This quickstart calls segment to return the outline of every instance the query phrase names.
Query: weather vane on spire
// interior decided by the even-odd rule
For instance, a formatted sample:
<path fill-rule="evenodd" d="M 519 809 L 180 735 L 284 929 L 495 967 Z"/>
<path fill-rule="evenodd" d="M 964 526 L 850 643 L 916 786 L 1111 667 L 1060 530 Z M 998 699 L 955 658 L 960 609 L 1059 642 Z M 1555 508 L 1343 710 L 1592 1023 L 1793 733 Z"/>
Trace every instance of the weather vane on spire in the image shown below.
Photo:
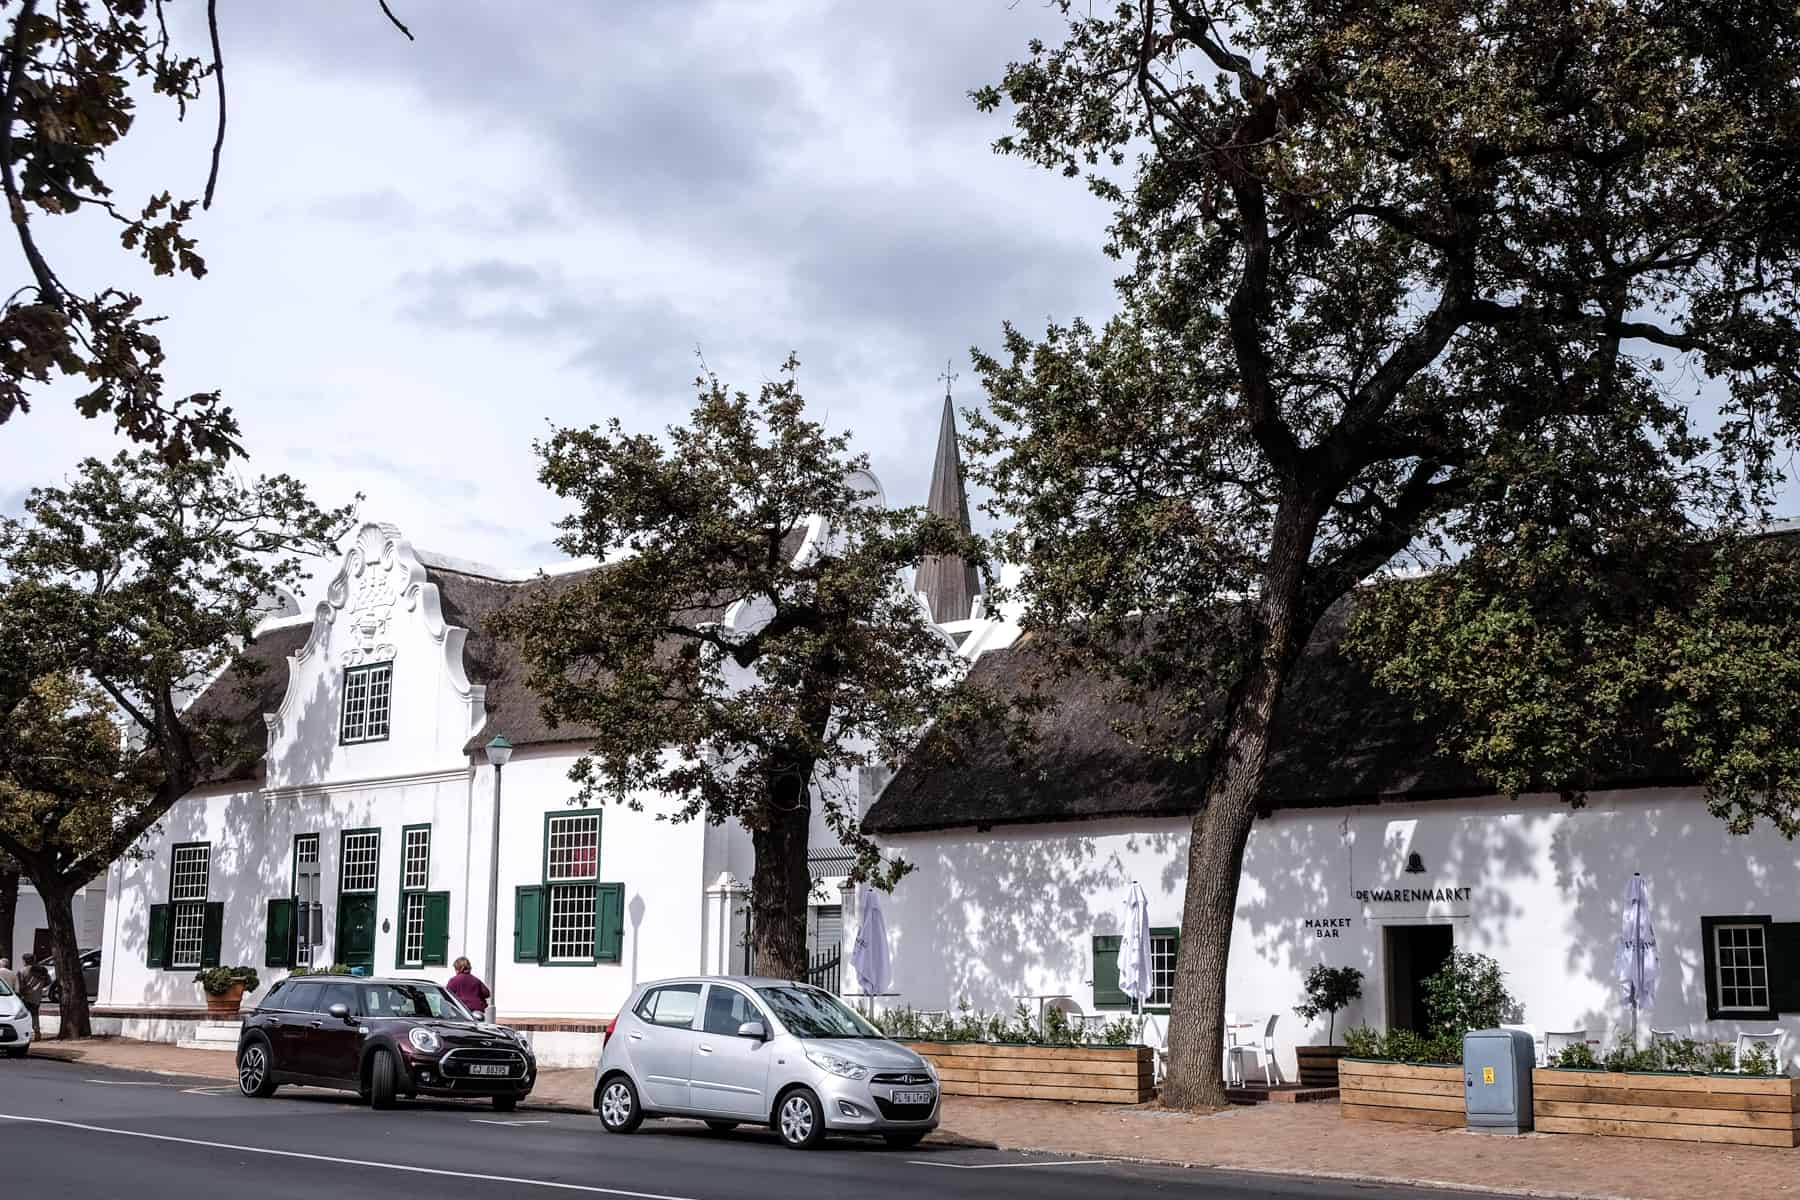
<path fill-rule="evenodd" d="M 938 377 L 946 383 L 946 399 L 950 399 L 951 391 L 951 384 L 958 378 L 958 374 L 953 370 L 953 359 L 946 359 L 946 371 Z"/>

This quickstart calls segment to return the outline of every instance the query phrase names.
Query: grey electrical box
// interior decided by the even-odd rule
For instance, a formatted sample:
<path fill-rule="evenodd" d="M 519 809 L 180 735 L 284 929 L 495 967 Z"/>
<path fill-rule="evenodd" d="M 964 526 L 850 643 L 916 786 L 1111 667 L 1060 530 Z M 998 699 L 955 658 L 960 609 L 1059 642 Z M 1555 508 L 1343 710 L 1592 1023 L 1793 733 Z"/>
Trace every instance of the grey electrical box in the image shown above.
<path fill-rule="evenodd" d="M 1533 1130 L 1532 1072 L 1536 1062 L 1533 1037 L 1526 1031 L 1498 1029 L 1468 1032 L 1463 1039 L 1466 1121 L 1470 1129 L 1513 1134 Z"/>

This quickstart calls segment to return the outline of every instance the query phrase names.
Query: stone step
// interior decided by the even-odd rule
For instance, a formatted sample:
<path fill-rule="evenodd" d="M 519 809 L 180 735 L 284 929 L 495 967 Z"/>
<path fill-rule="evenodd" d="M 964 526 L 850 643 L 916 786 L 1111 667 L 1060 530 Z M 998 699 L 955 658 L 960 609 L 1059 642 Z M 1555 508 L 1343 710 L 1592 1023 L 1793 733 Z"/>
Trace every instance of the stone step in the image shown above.
<path fill-rule="evenodd" d="M 241 1022 L 234 1020 L 207 1020 L 196 1022 L 193 1030 L 177 1043 L 181 1048 L 235 1051 L 241 1031 Z"/>

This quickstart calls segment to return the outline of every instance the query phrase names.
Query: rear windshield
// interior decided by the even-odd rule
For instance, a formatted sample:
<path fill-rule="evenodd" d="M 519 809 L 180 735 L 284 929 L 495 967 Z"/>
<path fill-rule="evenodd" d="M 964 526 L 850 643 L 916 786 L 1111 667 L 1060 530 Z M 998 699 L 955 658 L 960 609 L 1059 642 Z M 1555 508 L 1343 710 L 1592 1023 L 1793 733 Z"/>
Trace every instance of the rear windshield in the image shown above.
<path fill-rule="evenodd" d="M 0 979 L 0 997 L 9 996 L 14 994 L 4 981 Z"/>
<path fill-rule="evenodd" d="M 757 987 L 757 993 L 767 1002 L 783 1025 L 790 1033 L 803 1038 L 882 1038 L 882 1034 L 859 1015 L 829 994 L 814 988 L 789 985 Z"/>

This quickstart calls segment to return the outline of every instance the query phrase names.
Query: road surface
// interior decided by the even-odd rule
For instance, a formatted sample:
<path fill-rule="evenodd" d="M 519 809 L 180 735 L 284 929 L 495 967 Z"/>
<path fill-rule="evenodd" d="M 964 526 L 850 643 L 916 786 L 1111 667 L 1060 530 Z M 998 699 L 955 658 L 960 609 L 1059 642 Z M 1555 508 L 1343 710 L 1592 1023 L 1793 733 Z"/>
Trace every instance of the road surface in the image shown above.
<path fill-rule="evenodd" d="M 374 1200 L 610 1197 L 635 1200 L 917 1200 L 1085 1200 L 1123 1195 L 1201 1200 L 1288 1198 L 1292 1200 L 1445 1200 L 1451 1194 L 1404 1188 L 1134 1165 L 1107 1161 L 925 1145 L 897 1152 L 878 1142 L 832 1141 L 813 1153 L 786 1150 L 765 1131 L 741 1130 L 720 1137 L 691 1122 L 648 1123 L 634 1136 L 607 1136 L 592 1115 L 523 1110 L 502 1116 L 485 1105 L 421 1101 L 374 1113 L 346 1094 L 286 1088 L 271 1100 L 250 1100 L 215 1080 L 185 1080 L 57 1061 L 0 1061 L 0 1175 L 6 1196 L 193 1200 L 197 1196 L 229 1196 L 241 1200 L 358 1196 Z"/>

